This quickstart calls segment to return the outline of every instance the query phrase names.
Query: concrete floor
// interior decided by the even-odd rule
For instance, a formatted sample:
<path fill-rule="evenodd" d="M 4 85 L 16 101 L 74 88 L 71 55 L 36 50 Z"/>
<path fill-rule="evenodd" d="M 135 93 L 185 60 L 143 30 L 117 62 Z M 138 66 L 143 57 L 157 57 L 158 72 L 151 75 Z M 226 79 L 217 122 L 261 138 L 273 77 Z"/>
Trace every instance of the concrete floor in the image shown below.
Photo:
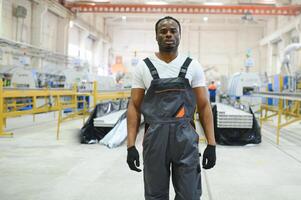
<path fill-rule="evenodd" d="M 129 170 L 126 163 L 126 145 L 113 149 L 109 149 L 98 144 L 90 145 L 83 145 L 78 142 L 78 132 L 83 123 L 80 119 L 63 123 L 61 130 L 61 139 L 56 141 L 56 122 L 52 113 L 37 116 L 34 124 L 31 116 L 16 118 L 8 120 L 8 129 L 14 132 L 14 138 L 0 138 L 0 200 L 143 200 L 143 178 L 142 173 L 136 173 Z M 275 129 L 267 125 L 262 128 L 263 142 L 258 145 L 250 145 L 241 147 L 225 146 L 217 146 L 217 166 L 212 170 L 202 171 L 203 181 L 203 193 L 202 200 L 300 200 L 301 193 L 301 125 L 297 123 L 287 128 L 282 130 L 281 143 L 278 147 L 275 143 Z M 200 151 L 204 150 L 206 144 L 200 144 Z M 137 143 L 141 144 L 141 133 Z M 171 200 L 174 194 L 171 186 Z"/>

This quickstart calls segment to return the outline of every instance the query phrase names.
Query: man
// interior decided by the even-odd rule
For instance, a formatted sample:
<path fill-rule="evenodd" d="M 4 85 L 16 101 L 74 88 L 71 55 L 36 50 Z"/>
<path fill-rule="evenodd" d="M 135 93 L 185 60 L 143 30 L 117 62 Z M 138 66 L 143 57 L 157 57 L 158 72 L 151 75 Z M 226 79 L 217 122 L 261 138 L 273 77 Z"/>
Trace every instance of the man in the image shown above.
<path fill-rule="evenodd" d="M 170 173 L 172 173 L 172 180 L 176 195 L 175 200 L 199 200 L 201 195 L 201 184 L 198 143 L 199 137 L 194 128 L 193 117 L 196 105 L 200 114 L 200 120 L 204 129 L 208 144 L 203 155 L 203 168 L 207 169 L 212 168 L 215 164 L 216 157 L 215 152 L 215 144 L 213 121 L 211 109 L 207 97 L 207 90 L 205 86 L 204 74 L 202 69 L 197 61 L 178 55 L 178 49 L 181 33 L 181 27 L 179 22 L 170 16 L 159 19 L 155 26 L 156 30 L 156 38 L 159 47 L 159 51 L 139 64 L 133 73 L 133 81 L 131 95 L 131 100 L 128 107 L 127 126 L 128 124 L 128 138 L 127 142 L 128 148 L 127 162 L 131 170 L 140 172 L 139 153 L 135 147 L 135 143 L 139 127 L 141 112 L 144 116 L 147 129 L 144 136 L 143 143 L 144 178 L 145 200 L 169 200 L 169 187 Z"/>
<path fill-rule="evenodd" d="M 216 86 L 214 82 L 215 81 L 211 81 L 211 83 L 208 87 L 210 98 L 210 102 L 213 102 L 213 104 L 216 100 Z"/>

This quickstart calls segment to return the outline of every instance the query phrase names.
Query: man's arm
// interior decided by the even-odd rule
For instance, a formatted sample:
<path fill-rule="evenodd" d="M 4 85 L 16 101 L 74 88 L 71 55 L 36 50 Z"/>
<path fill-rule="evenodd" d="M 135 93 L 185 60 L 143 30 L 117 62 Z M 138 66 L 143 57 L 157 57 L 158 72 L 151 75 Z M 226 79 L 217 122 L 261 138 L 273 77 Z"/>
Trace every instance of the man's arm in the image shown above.
<path fill-rule="evenodd" d="M 208 100 L 208 95 L 206 87 L 195 87 L 194 90 L 196 97 L 197 104 L 200 121 L 204 130 L 205 134 L 208 144 L 212 145 L 216 145 L 214 134 L 213 116 L 210 104 Z"/>
<path fill-rule="evenodd" d="M 131 97 L 128 108 L 127 113 L 127 148 L 128 153 L 127 156 L 127 162 L 130 169 L 134 171 L 141 172 L 141 169 L 137 168 L 140 166 L 139 156 L 139 153 L 135 146 L 135 143 L 139 128 L 140 124 L 141 113 L 140 108 L 142 101 L 144 97 L 144 89 L 143 89 L 136 88 L 131 90 Z"/>
<path fill-rule="evenodd" d="M 129 148 L 136 145 L 135 144 L 135 143 L 139 128 L 140 124 L 141 113 L 140 109 L 142 101 L 144 97 L 145 90 L 140 88 L 135 88 L 131 90 L 131 98 L 128 106 L 127 117 L 127 147 Z"/>
<path fill-rule="evenodd" d="M 213 117 L 210 104 L 208 100 L 208 95 L 207 88 L 205 87 L 197 87 L 193 89 L 195 93 L 199 115 L 200 121 L 204 130 L 206 139 L 208 144 L 203 154 L 203 159 L 202 164 L 204 169 L 209 169 L 213 167 L 214 167 L 216 160 L 216 156 L 215 147 L 216 143 L 215 141 L 214 130 Z"/>

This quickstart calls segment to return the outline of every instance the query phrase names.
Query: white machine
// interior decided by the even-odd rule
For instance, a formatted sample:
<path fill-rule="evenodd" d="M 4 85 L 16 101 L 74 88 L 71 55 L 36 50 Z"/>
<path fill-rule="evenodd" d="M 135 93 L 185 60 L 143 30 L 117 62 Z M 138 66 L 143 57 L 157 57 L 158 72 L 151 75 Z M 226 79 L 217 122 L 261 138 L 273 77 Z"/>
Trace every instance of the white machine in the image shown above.
<path fill-rule="evenodd" d="M 261 102 L 261 98 L 260 97 L 256 97 L 251 95 L 253 91 L 258 91 L 261 85 L 261 81 L 259 75 L 255 73 L 247 72 L 242 72 L 238 73 L 235 73 L 230 79 L 228 86 L 228 94 L 231 98 L 232 99 L 239 99 L 241 104 L 245 104 L 252 107 L 252 108 L 255 112 L 260 109 L 259 108 Z"/>
<path fill-rule="evenodd" d="M 290 44 L 282 51 L 281 56 L 281 67 L 284 68 L 285 68 L 286 72 L 288 75 L 292 75 L 295 71 L 295 67 L 297 67 L 292 65 L 294 65 L 293 58 L 292 60 L 293 54 L 297 51 L 301 49 L 301 43 L 293 43 L 291 44 Z M 293 66 L 293 70 L 292 68 Z"/>
<path fill-rule="evenodd" d="M 10 76 L 10 86 L 7 87 L 20 88 L 36 88 L 36 75 L 35 71 L 31 69 L 18 66 L 12 66 L 14 67 L 10 67 L 2 68 L 2 69 L 0 73 L 5 74 L 9 74 Z"/>
<path fill-rule="evenodd" d="M 98 83 L 98 90 L 116 90 L 117 88 L 117 87 L 114 77 L 108 76 L 98 76 L 97 75 L 96 80 Z"/>
<path fill-rule="evenodd" d="M 80 72 L 70 68 L 71 69 L 66 69 L 62 71 L 61 71 L 60 75 L 64 76 L 65 78 L 65 88 L 72 88 L 75 83 L 78 84 L 83 80 L 84 73 L 82 72 Z"/>
<path fill-rule="evenodd" d="M 59 74 L 65 77 L 65 88 L 72 88 L 75 83 L 80 87 L 84 85 L 86 90 L 93 90 L 92 85 L 88 86 L 89 85 L 85 83 L 91 83 L 95 81 L 97 81 L 98 85 L 98 90 L 116 90 L 116 83 L 114 79 L 114 77 L 106 76 L 100 76 L 93 74 L 89 73 L 86 71 L 78 71 L 74 69 L 65 69 Z"/>

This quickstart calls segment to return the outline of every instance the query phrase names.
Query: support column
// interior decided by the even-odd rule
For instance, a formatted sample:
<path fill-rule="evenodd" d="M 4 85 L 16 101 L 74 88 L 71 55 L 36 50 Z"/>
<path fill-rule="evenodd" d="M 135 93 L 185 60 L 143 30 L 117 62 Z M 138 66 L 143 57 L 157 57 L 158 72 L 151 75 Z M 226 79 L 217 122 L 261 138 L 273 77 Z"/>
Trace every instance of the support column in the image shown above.
<path fill-rule="evenodd" d="M 38 47 L 43 46 L 42 43 L 42 32 L 43 22 L 45 15 L 47 12 L 47 5 L 42 2 L 38 3 L 34 2 L 32 4 L 32 16 L 31 20 L 32 24 L 31 33 L 31 44 Z M 34 67 L 41 68 L 42 64 L 42 59 L 40 58 L 33 57 L 31 61 L 31 62 Z"/>
<path fill-rule="evenodd" d="M 100 69 L 99 69 L 101 65 L 102 59 L 103 61 L 102 51 L 103 45 L 103 41 L 100 39 L 98 39 L 98 40 L 94 42 L 92 54 L 92 73 L 97 74 L 98 74 L 99 70 L 102 70 Z"/>
<path fill-rule="evenodd" d="M 103 48 L 103 60 L 102 65 L 103 63 L 104 74 L 102 75 L 108 75 L 109 73 L 109 61 L 110 57 L 109 59 L 110 53 L 109 54 L 110 48 L 110 44 L 106 42 L 104 42 L 103 45 L 104 45 Z"/>
<path fill-rule="evenodd" d="M 2 0 L 0 0 L 0 37 L 3 37 L 3 28 L 2 17 L 3 19 L 2 12 L 2 4 L 3 4 Z"/>
<path fill-rule="evenodd" d="M 272 44 L 269 43 L 267 47 L 267 55 L 266 57 L 267 61 L 266 59 L 267 67 L 267 73 L 270 75 L 272 75 L 274 72 L 272 64 L 273 56 L 273 51 Z"/>
<path fill-rule="evenodd" d="M 296 71 L 301 71 L 301 57 L 299 53 L 296 61 Z M 298 42 L 301 43 L 301 22 L 300 20 L 297 26 L 299 28 L 297 29 L 298 35 L 298 40 L 299 38 Z"/>
<path fill-rule="evenodd" d="M 69 22 L 70 21 L 69 19 L 59 18 L 58 26 L 58 30 L 60 30 L 60 34 L 57 38 L 57 40 L 56 51 L 62 54 L 67 54 L 68 44 L 68 40 Z"/>
<path fill-rule="evenodd" d="M 80 49 L 79 56 L 81 60 L 84 59 L 84 51 L 86 50 L 85 46 L 86 40 L 89 35 L 89 32 L 85 31 L 86 30 L 81 30 L 80 34 L 79 49 Z"/>
<path fill-rule="evenodd" d="M 39 3 L 34 3 L 36 2 L 32 3 L 32 17 L 31 22 L 32 20 L 31 40 L 31 44 L 35 46 L 42 46 L 42 32 L 43 22 L 45 15 L 47 12 L 47 4 L 46 6 L 43 2 Z"/>
<path fill-rule="evenodd" d="M 59 18 L 58 23 L 57 30 L 61 30 L 60 33 L 61 34 L 57 37 L 56 50 L 57 52 L 66 55 L 68 55 L 68 51 L 69 33 L 69 25 L 70 19 L 66 18 L 67 19 L 61 18 Z M 65 68 L 67 68 L 68 62 L 66 62 L 68 61 L 64 62 Z"/>

